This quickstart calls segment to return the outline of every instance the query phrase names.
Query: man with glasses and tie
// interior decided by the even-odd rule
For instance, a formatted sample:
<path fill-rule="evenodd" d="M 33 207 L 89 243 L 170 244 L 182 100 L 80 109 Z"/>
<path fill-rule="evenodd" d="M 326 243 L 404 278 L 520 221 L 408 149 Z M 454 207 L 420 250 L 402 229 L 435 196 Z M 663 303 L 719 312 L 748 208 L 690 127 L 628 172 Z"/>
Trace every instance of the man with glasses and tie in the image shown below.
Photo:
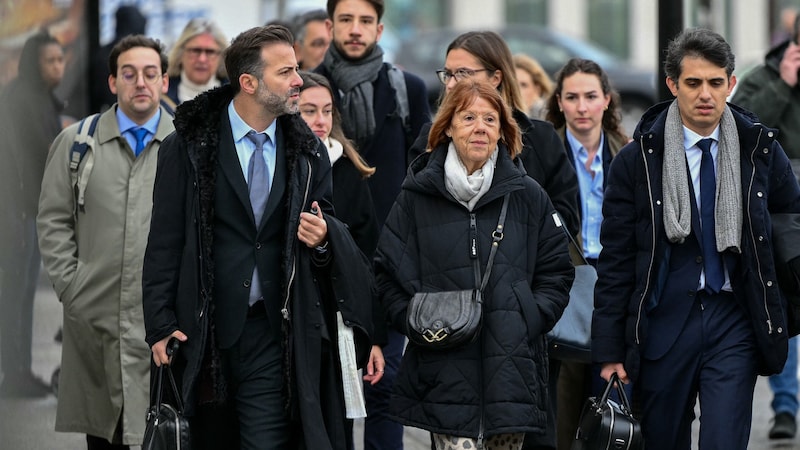
<path fill-rule="evenodd" d="M 278 24 L 246 30 L 232 41 L 223 58 L 232 83 L 202 94 L 180 106 L 175 120 L 176 130 L 162 145 L 154 196 L 152 225 L 145 257 L 143 275 L 146 340 L 158 365 L 170 362 L 165 350 L 170 338 L 183 342 L 171 365 L 179 375 L 187 415 L 191 417 L 194 449 L 224 449 L 350 449 L 346 411 L 354 402 L 364 405 L 360 393 L 343 391 L 343 378 L 360 384 L 355 365 L 364 366 L 370 350 L 372 286 L 369 263 L 358 249 L 345 226 L 331 215 L 331 166 L 324 146 L 298 114 L 300 79 L 290 30 Z M 347 334 L 353 339 L 350 379 L 344 376 L 346 351 L 336 342 Z"/>
<path fill-rule="evenodd" d="M 64 308 L 62 356 L 55 427 L 57 431 L 87 434 L 87 449 L 124 449 L 141 444 L 145 426 L 145 412 L 149 404 L 150 350 L 142 338 L 144 331 L 141 273 L 150 221 L 158 152 L 162 140 L 174 130 L 171 116 L 160 105 L 160 98 L 168 89 L 167 58 L 159 41 L 140 35 L 133 35 L 122 39 L 110 52 L 108 84 L 118 101 L 98 117 L 93 133 L 79 133 L 81 128 L 88 129 L 93 117 L 72 125 L 61 132 L 52 144 L 43 179 L 37 221 L 39 244 L 45 268 Z M 72 151 L 76 141 L 87 142 L 88 150 L 81 159 Z"/>
<path fill-rule="evenodd" d="M 652 107 L 639 122 L 632 142 L 622 149 L 610 166 L 604 201 L 592 335 L 593 361 L 602 365 L 601 377 L 608 379 L 615 371 L 623 382 L 634 381 L 642 413 L 642 426 L 647 450 L 692 448 L 691 433 L 695 405 L 699 398 L 701 416 L 699 449 L 747 449 L 751 423 L 753 394 L 757 376 L 779 373 L 787 358 L 788 329 L 785 298 L 777 283 L 773 226 L 775 216 L 800 214 L 800 190 L 785 152 L 776 139 L 776 131 L 760 124 L 752 113 L 725 102 L 735 84 L 733 52 L 721 35 L 706 29 L 687 29 L 680 33 L 667 47 L 665 63 L 666 82 L 675 99 Z"/>

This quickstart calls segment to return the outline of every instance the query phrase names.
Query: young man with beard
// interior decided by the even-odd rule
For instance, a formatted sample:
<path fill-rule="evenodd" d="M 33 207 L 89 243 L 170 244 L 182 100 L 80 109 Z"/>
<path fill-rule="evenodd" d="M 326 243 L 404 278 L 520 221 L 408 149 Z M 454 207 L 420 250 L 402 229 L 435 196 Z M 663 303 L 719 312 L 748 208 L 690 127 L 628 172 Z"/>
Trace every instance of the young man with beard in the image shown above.
<path fill-rule="evenodd" d="M 328 25 L 333 38 L 322 64 L 315 70 L 330 80 L 346 136 L 355 142 L 357 148 L 368 164 L 377 170 L 369 181 L 379 227 L 381 228 L 397 196 L 406 173 L 408 150 L 424 124 L 430 121 L 430 114 L 424 82 L 417 76 L 399 71 L 383 61 L 383 49 L 378 45 L 384 26 L 381 20 L 384 10 L 384 0 L 328 0 Z M 375 319 L 376 341 L 372 357 L 386 360 L 384 377 L 377 385 L 365 384 L 368 415 L 365 422 L 365 449 L 387 448 L 402 449 L 402 426 L 388 419 L 388 403 L 404 344 L 404 336 L 387 327 L 384 315 L 378 312 Z"/>
<path fill-rule="evenodd" d="M 281 25 L 252 28 L 236 37 L 224 54 L 230 84 L 202 94 L 180 105 L 175 120 L 176 132 L 163 142 L 153 201 L 153 219 L 143 271 L 146 338 L 157 366 L 171 361 L 165 351 L 170 338 L 183 342 L 171 365 L 180 375 L 186 414 L 191 417 L 194 448 L 290 449 L 349 449 L 337 338 L 348 330 L 354 335 L 357 359 L 363 366 L 370 348 L 372 285 L 368 265 L 343 224 L 331 216 L 331 168 L 324 145 L 298 115 L 300 79 L 290 31 Z"/>

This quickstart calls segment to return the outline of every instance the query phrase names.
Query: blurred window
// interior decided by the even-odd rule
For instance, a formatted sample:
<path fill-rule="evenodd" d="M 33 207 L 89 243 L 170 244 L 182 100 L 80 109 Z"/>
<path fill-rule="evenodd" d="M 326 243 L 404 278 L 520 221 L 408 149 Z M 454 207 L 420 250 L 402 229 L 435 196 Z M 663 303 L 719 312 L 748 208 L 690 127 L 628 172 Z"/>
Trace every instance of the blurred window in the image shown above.
<path fill-rule="evenodd" d="M 548 11 L 547 4 L 548 0 L 506 0 L 506 6 L 505 11 L 507 24 L 532 24 L 544 26 L 547 25 Z"/>
<path fill-rule="evenodd" d="M 589 32 L 588 39 L 611 52 L 622 59 L 628 59 L 630 55 L 630 46 L 629 4 L 630 0 L 590 0 L 588 4 L 588 24 Z"/>

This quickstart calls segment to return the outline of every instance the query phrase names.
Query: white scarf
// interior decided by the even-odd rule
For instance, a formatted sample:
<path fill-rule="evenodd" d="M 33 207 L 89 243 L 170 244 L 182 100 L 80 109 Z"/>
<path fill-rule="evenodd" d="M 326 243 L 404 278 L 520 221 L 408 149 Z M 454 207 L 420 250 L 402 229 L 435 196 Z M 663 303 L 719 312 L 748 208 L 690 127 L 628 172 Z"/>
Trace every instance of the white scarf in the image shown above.
<path fill-rule="evenodd" d="M 466 167 L 460 159 L 454 145 L 451 141 L 448 147 L 447 154 L 444 165 L 445 177 L 445 185 L 448 192 L 471 212 L 478 201 L 489 189 L 492 183 L 497 157 L 497 146 L 487 161 L 481 168 L 468 175 Z"/>
<path fill-rule="evenodd" d="M 343 155 L 343 145 L 337 140 L 329 136 L 325 142 L 331 166 Z"/>
<path fill-rule="evenodd" d="M 178 86 L 178 98 L 179 102 L 182 102 L 190 100 L 194 98 L 198 95 L 206 91 L 221 85 L 221 81 L 214 76 L 213 75 L 206 84 L 200 85 L 189 80 L 184 71 L 182 71 L 180 76 L 181 80 Z"/>

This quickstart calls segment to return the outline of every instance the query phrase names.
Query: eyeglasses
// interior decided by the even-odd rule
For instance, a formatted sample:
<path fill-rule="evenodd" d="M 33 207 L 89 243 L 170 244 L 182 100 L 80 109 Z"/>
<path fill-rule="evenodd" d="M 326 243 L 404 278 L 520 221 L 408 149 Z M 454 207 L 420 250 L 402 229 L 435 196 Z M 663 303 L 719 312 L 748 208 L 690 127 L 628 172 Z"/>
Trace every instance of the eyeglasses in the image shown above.
<path fill-rule="evenodd" d="M 457 82 L 470 77 L 474 76 L 476 73 L 486 71 L 493 72 L 493 70 L 487 69 L 470 69 L 462 68 L 455 71 L 456 72 L 451 72 L 445 69 L 437 70 L 436 73 L 438 78 L 441 83 L 445 85 L 449 82 L 451 78 L 455 78 Z"/>
<path fill-rule="evenodd" d="M 219 56 L 221 52 L 217 49 L 205 48 L 194 47 L 190 48 L 186 48 L 184 51 L 194 58 L 198 58 L 204 54 L 208 58 L 214 58 Z"/>
<path fill-rule="evenodd" d="M 125 84 L 132 85 L 136 84 L 140 73 L 141 73 L 143 80 L 148 84 L 155 84 L 163 75 L 159 69 L 155 68 L 149 68 L 139 71 L 129 68 L 125 68 L 120 71 L 120 75 L 119 77 Z"/>

